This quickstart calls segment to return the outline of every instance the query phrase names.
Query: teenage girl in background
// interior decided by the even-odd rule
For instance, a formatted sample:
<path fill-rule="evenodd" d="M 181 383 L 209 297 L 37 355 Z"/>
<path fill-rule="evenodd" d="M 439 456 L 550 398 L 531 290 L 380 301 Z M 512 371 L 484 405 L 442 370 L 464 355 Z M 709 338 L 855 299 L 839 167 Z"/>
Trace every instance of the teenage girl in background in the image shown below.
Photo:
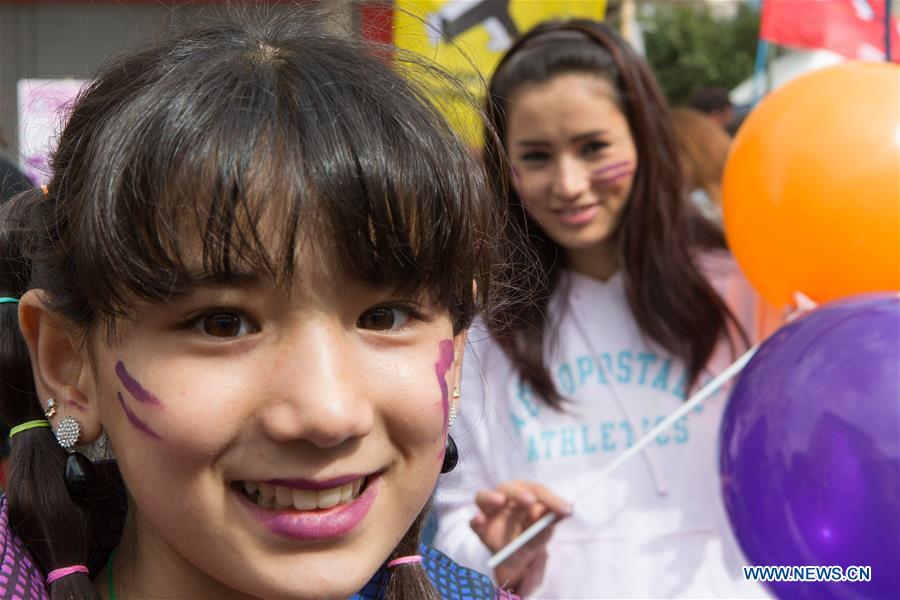
<path fill-rule="evenodd" d="M 518 305 L 509 336 L 490 326 L 472 332 L 462 388 L 467 400 L 456 435 L 467 470 L 453 475 L 435 496 L 439 522 L 437 545 L 467 565 L 487 569 L 485 560 L 549 510 L 567 517 L 495 569 L 494 579 L 520 593 L 548 598 L 762 596 L 761 587 L 743 582 L 740 556 L 728 529 L 718 489 L 716 437 L 726 393 L 722 391 L 653 442 L 650 447 L 570 506 L 566 503 L 602 468 L 743 352 L 749 343 L 743 332 L 754 332 L 755 296 L 728 254 L 721 229 L 700 216 L 685 196 L 668 106 L 647 64 L 612 30 L 596 22 L 574 21 L 541 24 L 514 43 L 489 81 L 488 114 L 500 142 L 487 141 L 486 158 L 491 181 L 502 182 L 508 170 L 514 179 L 507 195 L 514 225 L 525 232 L 520 241 L 522 262 L 536 253 L 543 268 L 538 302 Z"/>

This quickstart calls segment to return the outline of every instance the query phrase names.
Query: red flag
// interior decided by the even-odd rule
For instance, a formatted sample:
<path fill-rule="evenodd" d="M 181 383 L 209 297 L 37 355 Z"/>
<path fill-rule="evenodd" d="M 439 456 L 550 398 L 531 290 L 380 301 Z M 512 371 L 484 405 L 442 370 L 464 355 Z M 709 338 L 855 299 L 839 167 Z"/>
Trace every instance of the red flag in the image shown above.
<path fill-rule="evenodd" d="M 760 38 L 781 45 L 805 48 L 823 48 L 851 58 L 871 60 L 884 60 L 886 32 L 886 0 L 764 0 L 761 14 Z M 900 19 L 892 15 L 890 26 L 891 42 L 891 60 L 900 62 Z"/>

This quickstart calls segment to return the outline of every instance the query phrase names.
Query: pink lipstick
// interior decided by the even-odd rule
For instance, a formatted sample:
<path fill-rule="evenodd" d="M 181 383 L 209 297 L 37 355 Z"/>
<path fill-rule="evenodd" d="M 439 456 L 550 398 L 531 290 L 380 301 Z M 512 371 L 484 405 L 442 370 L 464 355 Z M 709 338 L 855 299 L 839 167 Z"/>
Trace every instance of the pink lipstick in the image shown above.
<path fill-rule="evenodd" d="M 600 208 L 600 203 L 593 204 L 581 207 L 556 211 L 557 217 L 562 224 L 571 227 L 579 227 L 591 222 L 599 212 Z"/>
<path fill-rule="evenodd" d="M 363 521 L 373 504 L 379 489 L 380 475 L 372 475 L 368 477 L 366 487 L 358 497 L 349 502 L 326 509 L 298 510 L 294 508 L 264 508 L 258 505 L 238 491 L 235 492 L 250 514 L 275 535 L 299 541 L 318 541 L 341 538 L 353 532 Z M 301 480 L 271 480 L 274 485 L 296 484 L 302 481 L 303 486 L 295 489 L 313 489 L 310 485 L 317 486 L 332 485 L 347 478 L 342 477 L 328 482 L 314 482 Z"/>

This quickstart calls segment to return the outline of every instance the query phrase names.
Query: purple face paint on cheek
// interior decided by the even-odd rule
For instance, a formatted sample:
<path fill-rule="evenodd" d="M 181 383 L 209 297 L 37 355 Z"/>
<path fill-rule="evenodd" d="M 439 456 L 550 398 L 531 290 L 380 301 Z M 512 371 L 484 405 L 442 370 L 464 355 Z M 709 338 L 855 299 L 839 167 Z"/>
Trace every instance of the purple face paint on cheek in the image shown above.
<path fill-rule="evenodd" d="M 591 172 L 591 178 L 600 183 L 610 185 L 618 182 L 633 173 L 632 163 L 629 161 L 620 161 Z"/>
<path fill-rule="evenodd" d="M 632 171 L 629 171 L 618 174 L 612 177 L 598 179 L 597 182 L 604 185 L 613 185 L 618 183 L 632 174 Z"/>
<path fill-rule="evenodd" d="M 453 361 L 454 357 L 453 341 L 448 339 L 440 341 L 438 346 L 439 352 L 439 356 L 435 366 L 435 370 L 438 382 L 441 392 L 443 413 L 444 417 L 443 430 L 443 438 L 446 438 L 448 428 L 449 410 L 449 400 L 448 387 L 445 376 Z M 443 447 L 441 452 L 443 455 Z"/>
<path fill-rule="evenodd" d="M 601 176 L 630 167 L 631 167 L 631 162 L 627 160 L 622 160 L 591 171 L 591 175 L 595 177 Z"/>
<path fill-rule="evenodd" d="M 122 361 L 117 361 L 115 368 L 115 372 L 124 386 L 135 399 L 142 403 L 162 408 L 163 404 L 157 397 L 147 390 L 136 380 L 128 373 Z"/>
<path fill-rule="evenodd" d="M 153 438 L 159 440 L 163 439 L 150 426 L 145 423 L 130 410 L 126 404 L 121 393 L 117 392 L 117 397 L 129 421 L 134 427 Z"/>

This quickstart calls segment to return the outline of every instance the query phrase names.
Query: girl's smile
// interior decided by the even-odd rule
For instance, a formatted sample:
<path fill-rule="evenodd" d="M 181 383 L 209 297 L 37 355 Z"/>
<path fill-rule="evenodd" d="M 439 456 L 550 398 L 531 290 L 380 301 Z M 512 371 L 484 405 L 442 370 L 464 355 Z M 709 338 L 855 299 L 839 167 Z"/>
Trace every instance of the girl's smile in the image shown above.
<path fill-rule="evenodd" d="M 583 204 L 578 206 L 555 209 L 551 211 L 557 215 L 559 220 L 563 225 L 575 228 L 585 225 L 591 222 L 597 215 L 602 205 L 601 201 L 589 204 Z"/>
<path fill-rule="evenodd" d="M 320 487 L 324 482 L 305 482 L 303 487 L 292 487 L 262 482 L 257 483 L 245 482 L 237 488 L 239 496 L 251 514 L 275 534 L 301 541 L 335 539 L 351 534 L 368 514 L 378 492 L 379 479 L 375 473 L 370 476 L 357 477 L 341 485 L 329 487 Z"/>

